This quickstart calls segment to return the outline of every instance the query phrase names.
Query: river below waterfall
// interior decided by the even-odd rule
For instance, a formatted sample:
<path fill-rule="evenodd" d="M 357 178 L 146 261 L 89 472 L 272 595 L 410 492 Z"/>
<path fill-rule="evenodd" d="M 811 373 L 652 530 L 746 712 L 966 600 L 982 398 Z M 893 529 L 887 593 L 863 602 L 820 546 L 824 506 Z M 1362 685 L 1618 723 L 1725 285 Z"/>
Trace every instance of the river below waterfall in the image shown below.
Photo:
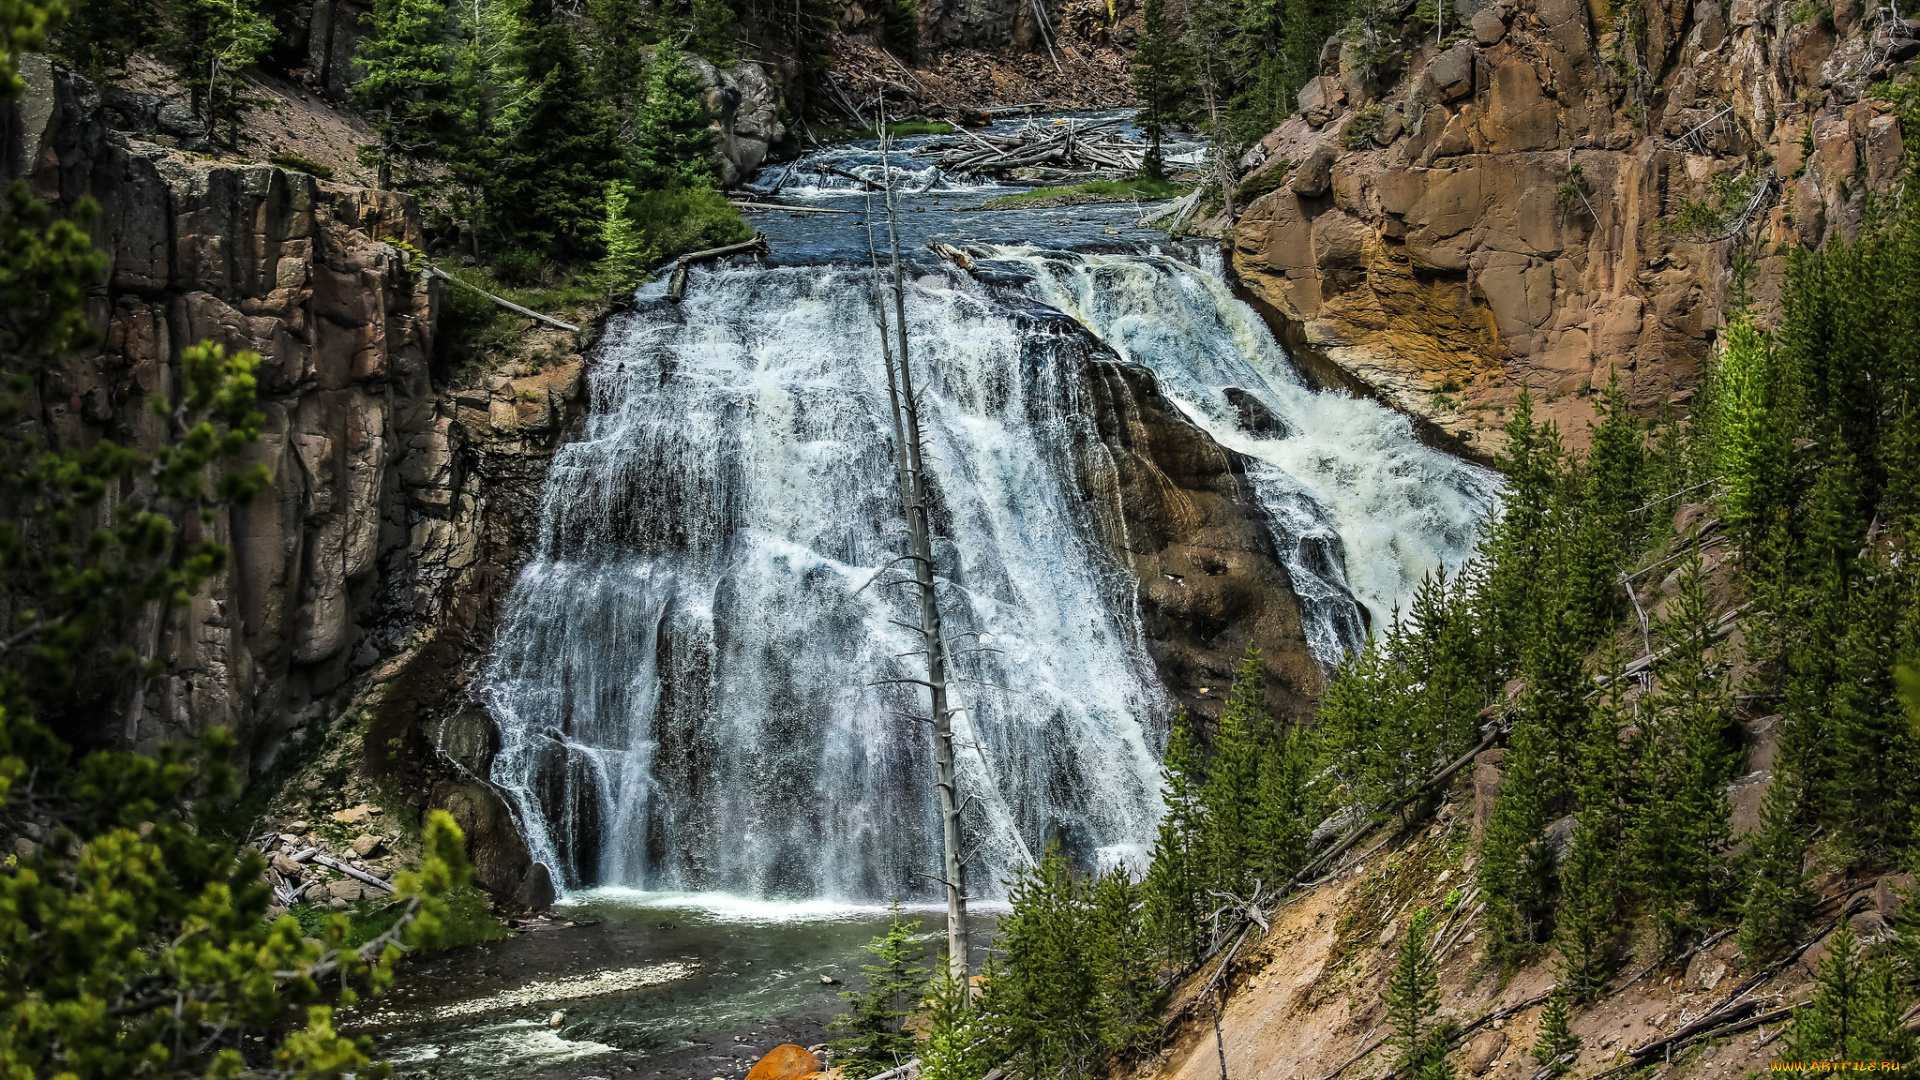
<path fill-rule="evenodd" d="M 868 223 L 885 226 L 859 180 L 883 177 L 880 155 L 868 144 L 826 149 L 755 178 L 785 202 L 848 213 L 753 212 L 772 255 L 694 269 L 681 303 L 654 282 L 613 322 L 589 362 L 589 417 L 550 469 L 538 549 L 512 591 L 479 686 L 502 736 L 491 779 L 513 800 L 534 855 L 554 869 L 575 926 L 425 961 L 405 976 L 413 995 L 369 1021 L 404 1077 L 737 1077 L 771 1041 L 816 1042 L 840 990 L 819 980 L 855 973 L 887 899 L 934 900 L 925 872 L 938 865 L 931 756 L 911 687 L 875 682 L 912 673 L 905 593 L 879 579 L 903 548 L 890 454 L 891 429 L 872 313 Z M 980 204 L 1009 190 L 942 175 L 922 157 L 894 157 L 914 367 L 923 387 L 945 622 L 966 640 L 958 718 L 972 892 L 988 897 L 1043 844 L 1061 842 L 1084 865 L 1140 864 L 1161 814 L 1157 771 L 1171 703 L 1146 650 L 1133 584 L 1097 536 L 1106 507 L 1090 505 L 1072 467 L 1091 437 L 1086 405 L 1070 376 L 1090 354 L 1151 369 L 1163 396 L 1238 460 L 1296 591 L 1307 648 L 1327 671 L 1429 573 L 1462 560 L 1497 483 L 1491 474 L 1418 444 L 1406 419 L 1373 403 L 1308 388 L 1255 314 L 1232 296 L 1216 246 L 1171 242 L 1126 205 L 986 211 Z M 615 972 L 629 988 L 564 1002 L 589 972 Z M 507 1009 L 462 1006 L 530 981 L 542 985 Z M 936 239 L 967 251 L 970 274 L 925 250 Z"/>

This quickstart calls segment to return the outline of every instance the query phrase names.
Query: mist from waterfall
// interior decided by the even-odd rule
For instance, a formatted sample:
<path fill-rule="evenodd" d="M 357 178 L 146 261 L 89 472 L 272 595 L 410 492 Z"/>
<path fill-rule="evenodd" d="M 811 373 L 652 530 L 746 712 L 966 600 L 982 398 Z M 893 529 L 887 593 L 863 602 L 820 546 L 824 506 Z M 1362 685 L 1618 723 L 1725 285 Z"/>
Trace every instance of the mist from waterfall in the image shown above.
<path fill-rule="evenodd" d="M 612 324 L 589 369 L 590 411 L 582 437 L 559 451 L 548 477 L 538 550 L 512 590 L 480 689 L 502 733 L 492 778 L 515 799 L 531 849 L 572 889 L 588 885 L 782 899 L 868 900 L 932 895 L 938 831 L 923 690 L 905 682 L 920 664 L 908 589 L 891 587 L 905 538 L 891 460 L 891 420 L 864 270 L 789 267 L 698 270 L 684 304 L 647 300 Z M 1463 559 L 1493 477 L 1416 443 L 1404 418 L 1374 404 L 1305 388 L 1254 314 L 1232 297 L 1218 273 L 1165 255 L 1079 255 L 999 248 L 978 250 L 991 285 L 944 267 L 909 283 L 908 329 L 922 386 L 943 608 L 959 671 L 957 727 L 966 834 L 981 846 L 968 872 L 971 892 L 985 895 L 1050 838 L 1091 863 L 1139 857 L 1160 818 L 1158 759 L 1170 706 L 1143 645 L 1131 578 L 1099 540 L 1099 521 L 1119 508 L 1087 504 L 1074 475 L 1075 454 L 1101 445 L 1078 376 L 1089 356 L 1114 354 L 1153 369 L 1171 400 L 1222 444 L 1247 456 L 1249 478 L 1302 598 L 1310 644 L 1325 665 L 1362 640 L 1361 603 L 1378 619 L 1428 570 Z"/>

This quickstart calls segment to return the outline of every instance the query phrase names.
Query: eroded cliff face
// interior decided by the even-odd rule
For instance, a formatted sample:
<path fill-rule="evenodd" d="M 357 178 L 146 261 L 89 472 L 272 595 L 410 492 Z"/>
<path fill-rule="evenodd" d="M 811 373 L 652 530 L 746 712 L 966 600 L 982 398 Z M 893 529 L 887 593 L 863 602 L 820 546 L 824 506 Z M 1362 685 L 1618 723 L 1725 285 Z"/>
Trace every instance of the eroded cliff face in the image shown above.
<path fill-rule="evenodd" d="M 107 129 L 95 87 L 28 58 L 29 91 L 8 169 L 63 211 L 89 195 L 102 207 L 96 238 L 112 265 L 88 297 L 90 314 L 104 336 L 99 352 L 74 361 L 40 388 L 37 420 L 54 440 L 74 446 L 105 438 L 152 449 L 166 439 L 165 421 L 146 408 L 151 398 L 172 395 L 182 350 L 201 340 L 257 351 L 265 433 L 252 455 L 274 478 L 268 490 L 214 522 L 208 532 L 234 552 L 230 567 L 188 606 L 140 632 L 169 670 L 140 686 L 116 686 L 89 710 L 91 730 L 72 732 L 81 742 L 137 748 L 201 733 L 216 723 L 236 729 L 256 756 L 265 755 L 322 697 L 379 656 L 361 623 L 385 556 L 407 543 L 407 517 L 420 509 L 399 466 L 431 417 L 428 367 L 437 297 L 435 284 L 410 270 L 392 241 L 419 241 L 417 215 L 409 200 L 397 194 L 335 187 L 273 167 L 213 163 L 119 136 Z"/>
<path fill-rule="evenodd" d="M 435 374 L 430 368 L 442 287 L 404 252 L 421 244 L 417 205 L 405 194 L 334 185 L 272 166 L 220 163 L 115 132 L 95 86 L 28 57 L 28 92 L 7 119 L 2 167 L 64 212 L 89 195 L 102 207 L 96 237 L 112 264 L 88 300 L 103 346 L 65 366 L 40 389 L 35 420 L 52 440 L 78 445 L 104 438 L 152 449 L 168 436 L 147 402 L 178 387 L 181 351 L 203 339 L 258 352 L 264 435 L 250 455 L 272 476 L 268 489 L 213 521 L 203 534 L 230 547 L 232 562 L 187 605 L 136 627 L 136 638 L 167 666 L 148 681 L 107 683 L 65 717 L 63 734 L 79 744 L 142 749 L 225 725 L 236 733 L 254 771 L 302 734 L 350 734 L 348 756 L 334 748 L 279 795 L 274 810 L 283 819 L 318 818 L 366 800 L 452 810 L 467 831 L 481 884 L 534 907 L 551 891 L 531 868 L 506 806 L 484 780 L 490 727 L 474 724 L 463 695 L 468 664 L 490 641 L 493 616 L 527 548 L 544 474 L 580 391 L 579 335 L 551 329 L 523 334 L 513 348 L 467 370 Z"/>
<path fill-rule="evenodd" d="M 1248 153 L 1249 183 L 1280 187 L 1249 205 L 1230 231 L 1233 268 L 1295 351 L 1435 424 L 1458 448 L 1480 456 L 1498 449 L 1501 414 L 1525 385 L 1577 443 L 1592 412 L 1590 393 L 1617 371 L 1637 408 L 1683 405 L 1720 327 L 1735 253 L 1755 257 L 1762 305 L 1775 297 L 1787 247 L 1856 233 L 1871 191 L 1885 193 L 1901 166 L 1898 121 L 1868 93 L 1920 47 L 1911 24 L 1849 0 L 1825 9 L 1753 0 L 1642 0 L 1605 9 L 1576 0 L 1466 0 L 1466 31 L 1436 48 L 1430 24 L 1397 73 L 1365 68 L 1353 48 L 1328 47 L 1324 72 L 1300 93 L 1300 111 Z"/>

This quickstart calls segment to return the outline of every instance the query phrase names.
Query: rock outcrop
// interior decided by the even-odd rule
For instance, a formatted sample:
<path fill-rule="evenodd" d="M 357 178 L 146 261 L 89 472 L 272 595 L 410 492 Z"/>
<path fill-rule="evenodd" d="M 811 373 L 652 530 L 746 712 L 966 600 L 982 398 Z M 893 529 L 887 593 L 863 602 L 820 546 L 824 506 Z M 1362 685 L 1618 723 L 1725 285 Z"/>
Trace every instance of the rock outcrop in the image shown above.
<path fill-rule="evenodd" d="M 268 490 L 214 522 L 210 537 L 231 546 L 233 561 L 201 596 L 150 631 L 168 671 L 140 685 L 111 687 L 84 713 L 100 719 L 72 736 L 82 743 L 141 748 L 224 724 L 240 733 L 256 761 L 263 761 L 291 728 L 310 720 L 316 702 L 379 658 L 361 623 L 378 580 L 380 559 L 408 541 L 407 517 L 421 511 L 398 468 L 408 446 L 431 419 L 429 374 L 438 284 L 411 270 L 394 242 L 420 242 L 417 214 L 410 200 L 397 194 L 325 185 L 304 174 L 269 167 L 208 162 L 119 136 L 107 127 L 96 88 L 31 56 L 25 65 L 30 91 L 18 114 L 23 137 L 6 168 L 63 211 L 89 196 L 102 207 L 96 234 L 112 263 L 88 301 L 105 343 L 97 354 L 78 359 L 40 388 L 37 420 L 58 443 L 81 444 L 102 437 L 152 449 L 165 437 L 164 425 L 146 408 L 150 398 L 171 394 L 182 349 L 202 340 L 257 351 L 265 432 L 252 457 L 273 476 Z"/>
<path fill-rule="evenodd" d="M 1232 266 L 1288 344 L 1415 415 L 1431 419 L 1457 447 L 1482 456 L 1498 448 L 1501 413 L 1524 384 L 1578 441 L 1593 391 L 1618 372 L 1637 408 L 1684 403 L 1720 324 L 1734 254 L 1755 258 L 1762 303 L 1775 294 L 1787 247 L 1855 233 L 1871 191 L 1885 191 L 1901 165 L 1897 119 L 1870 97 L 1871 82 L 1920 49 L 1911 24 L 1848 2 L 1826 9 L 1707 0 L 1641 0 L 1606 13 L 1578 0 L 1473 0 L 1460 7 L 1461 30 L 1443 46 L 1413 45 L 1396 73 L 1364 67 L 1352 49 L 1329 49 L 1325 71 L 1299 94 L 1300 112 L 1249 151 L 1250 181 L 1269 188 L 1231 228 Z"/>
<path fill-rule="evenodd" d="M 545 469 L 581 389 L 577 335 L 540 329 L 488 363 L 435 377 L 431 367 L 442 283 L 411 264 L 405 248 L 422 246 L 417 207 L 407 195 L 323 183 L 301 172 L 195 158 L 115 131 L 95 87 L 30 56 L 23 67 L 29 89 L 0 130 L 25 134 L 0 145 L 0 173 L 27 179 L 38 194 L 66 212 L 90 196 L 103 210 L 96 234 L 112 265 L 88 299 L 105 344 L 47 379 L 34 418 L 51 440 L 80 444 L 103 437 L 153 449 L 166 435 L 146 404 L 176 387 L 182 350 L 203 339 L 257 352 L 265 432 L 252 457 L 272 476 L 267 490 L 213 522 L 207 535 L 232 549 L 232 562 L 187 605 L 141 628 L 166 670 L 141 684 L 109 682 L 71 714 L 63 734 L 78 744 L 140 749 L 226 725 L 240 737 L 247 766 L 261 770 L 297 735 L 322 737 L 329 750 L 274 802 L 278 820 L 312 819 L 397 790 L 411 813 L 448 808 L 468 833 L 478 880 L 498 897 L 534 909 L 552 901 L 552 881 L 529 859 L 504 802 L 484 779 L 493 731 L 462 699 L 470 659 L 487 648 L 493 616 L 527 548 Z"/>
<path fill-rule="evenodd" d="M 696 55 L 687 55 L 686 64 L 700 82 L 702 107 L 709 119 L 721 165 L 720 179 L 723 186 L 737 186 L 769 159 L 769 155 L 790 155 L 797 148 L 780 116 L 782 102 L 780 89 L 758 64 L 744 60 L 725 70 Z"/>

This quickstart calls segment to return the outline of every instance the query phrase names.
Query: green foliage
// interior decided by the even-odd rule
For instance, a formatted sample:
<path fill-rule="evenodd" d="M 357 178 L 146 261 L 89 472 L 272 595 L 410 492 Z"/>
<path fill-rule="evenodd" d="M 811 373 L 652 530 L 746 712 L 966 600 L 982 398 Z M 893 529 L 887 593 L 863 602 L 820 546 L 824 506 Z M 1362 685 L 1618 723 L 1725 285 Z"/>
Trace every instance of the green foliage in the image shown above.
<path fill-rule="evenodd" d="M 1142 28 L 1136 42 L 1131 75 L 1133 89 L 1143 106 L 1139 121 L 1150 145 L 1143 158 L 1142 173 L 1146 180 L 1162 180 L 1165 174 L 1161 146 L 1167 127 L 1176 120 L 1190 90 L 1189 58 L 1167 21 L 1164 0 L 1144 0 L 1142 11 Z"/>
<path fill-rule="evenodd" d="M 633 147 L 635 179 L 645 187 L 708 186 L 714 175 L 712 138 L 698 97 L 699 83 L 678 51 L 669 44 L 662 44 L 655 54 L 650 72 L 645 104 L 640 113 Z"/>
<path fill-rule="evenodd" d="M 233 140 L 235 124 L 248 102 L 240 96 L 245 84 L 241 73 L 264 55 L 278 34 L 271 21 L 260 11 L 256 0 L 175 0 L 170 5 L 162 44 L 180 61 L 182 80 L 190 91 L 195 113 L 207 121 L 209 138 L 216 134 L 218 120 L 229 121 L 229 143 Z"/>
<path fill-rule="evenodd" d="M 690 0 L 693 18 L 692 43 L 696 51 L 718 65 L 725 66 L 732 63 L 735 57 L 737 45 L 734 39 L 735 17 L 732 7 L 726 0 Z"/>
<path fill-rule="evenodd" d="M 414 165 L 435 155 L 439 132 L 455 122 L 455 110 L 448 96 L 452 82 L 450 24 L 445 0 L 375 0 L 354 62 L 360 79 L 351 89 L 353 102 L 371 121 L 380 138 L 377 164 L 382 188 L 390 186 L 393 164 Z M 411 176 L 402 181 L 411 187 Z"/>
<path fill-rule="evenodd" d="M 1432 912 L 1424 906 L 1411 917 L 1407 932 L 1401 942 L 1384 997 L 1390 1046 L 1393 1050 L 1396 1071 L 1424 1080 L 1450 1080 L 1452 1073 L 1447 1056 L 1450 1026 L 1435 1021 L 1440 1006 L 1438 960 L 1429 952 L 1429 939 L 1432 929 Z"/>
<path fill-rule="evenodd" d="M 297 154 L 281 151 L 269 155 L 269 162 L 286 169 L 303 172 L 322 180 L 330 180 L 335 177 L 332 169 Z"/>
<path fill-rule="evenodd" d="M 1579 1039 L 1572 1034 L 1569 1027 L 1568 995 L 1557 987 L 1550 995 L 1543 1011 L 1539 1031 L 1530 1055 L 1554 1077 L 1562 1076 L 1572 1070 L 1571 1062 L 1560 1059 L 1578 1049 Z"/>
<path fill-rule="evenodd" d="M 97 77 L 124 70 L 128 59 L 137 49 L 152 43 L 159 29 L 154 5 L 136 0 L 86 0 L 71 6 L 68 15 L 51 36 L 50 47 L 55 56 L 87 74 Z"/>
<path fill-rule="evenodd" d="M 1369 149 L 1374 143 L 1373 137 L 1383 126 L 1385 111 L 1381 104 L 1375 103 L 1356 110 L 1343 132 L 1342 140 L 1345 147 L 1351 150 Z"/>
<path fill-rule="evenodd" d="M 861 966 L 867 982 L 864 990 L 842 992 L 842 996 L 853 1003 L 849 1012 L 833 1020 L 832 1028 L 847 1035 L 832 1044 L 837 1063 L 862 1077 L 891 1069 L 914 1055 L 917 1040 L 903 1028 L 906 1018 L 915 1011 L 928 984 L 924 949 L 919 943 L 921 922 L 906 920 L 896 897 L 892 907 L 887 930 L 865 946 L 877 962 Z"/>
<path fill-rule="evenodd" d="M 1827 943 L 1828 952 L 1818 967 L 1815 996 L 1809 1006 L 1797 1012 L 1784 1036 L 1780 1056 L 1788 1061 L 1913 1061 L 1920 1053 L 1914 1035 L 1900 1022 L 1909 996 L 1887 954 L 1870 955 L 1863 950 L 1850 922 L 1844 918 Z"/>
<path fill-rule="evenodd" d="M 1671 214 L 1659 223 L 1663 232 L 1682 237 L 1701 239 L 1719 239 L 1744 209 L 1760 179 L 1758 175 L 1749 172 L 1717 174 L 1710 179 L 1708 196 L 1700 199 L 1683 198 Z"/>
<path fill-rule="evenodd" d="M 628 214 L 630 198 L 618 183 L 609 183 L 605 202 L 606 210 L 599 237 L 603 253 L 599 273 L 609 292 L 620 293 L 630 290 L 643 280 L 653 256 L 642 240 L 639 229 Z"/>
<path fill-rule="evenodd" d="M 927 1001 L 927 1036 L 919 1051 L 922 1076 L 929 1080 L 978 1080 L 997 1066 L 996 1043 L 990 1020 L 971 998 L 965 986 L 954 979 L 943 963 L 933 978 Z M 989 980 L 997 973 L 990 967 L 987 974 Z"/>
<path fill-rule="evenodd" d="M 1008 883 L 1012 913 L 1002 920 L 995 943 L 1006 967 L 989 975 L 979 1007 L 986 1028 L 994 1033 L 992 1060 L 1006 1062 L 1016 1076 L 1085 1078 L 1106 1055 L 1131 1046 L 1154 1028 L 1154 1009 L 1161 995 L 1152 971 L 1140 891 L 1119 867 L 1091 883 L 1074 879 L 1065 856 L 1057 848 Z"/>

